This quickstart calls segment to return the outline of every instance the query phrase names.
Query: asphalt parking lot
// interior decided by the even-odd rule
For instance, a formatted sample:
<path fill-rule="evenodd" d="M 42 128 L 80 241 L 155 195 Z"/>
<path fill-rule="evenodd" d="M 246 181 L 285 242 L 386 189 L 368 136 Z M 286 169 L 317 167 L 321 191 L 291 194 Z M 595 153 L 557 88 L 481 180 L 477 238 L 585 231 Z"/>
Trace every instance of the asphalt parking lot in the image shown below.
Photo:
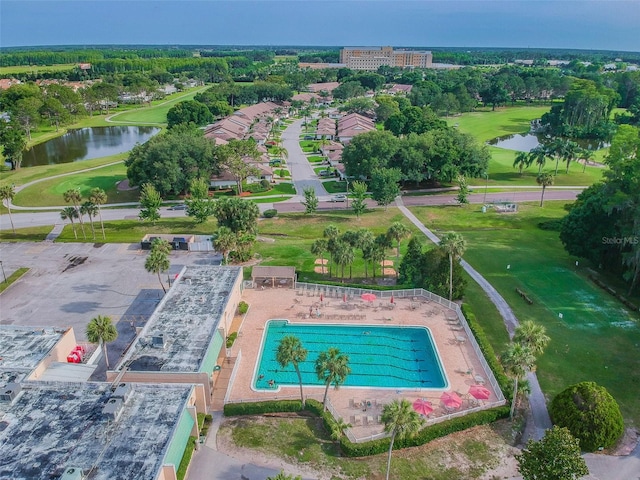
<path fill-rule="evenodd" d="M 0 296 L 0 324 L 39 327 L 73 327 L 78 341 L 86 341 L 85 328 L 89 321 L 97 315 L 109 315 L 118 328 L 119 336 L 115 342 L 109 344 L 109 362 L 115 362 L 134 337 L 135 327 L 142 327 L 164 294 L 156 275 L 148 273 L 143 266 L 148 252 L 139 249 L 139 244 L 88 244 L 83 243 L 59 244 L 45 242 L 41 243 L 0 243 L 0 258 L 7 277 L 20 267 L 27 267 L 31 270 Z M 170 256 L 171 269 L 161 276 L 165 285 L 186 265 L 203 264 L 219 264 L 221 257 L 213 252 L 195 252 L 173 251 Z"/>

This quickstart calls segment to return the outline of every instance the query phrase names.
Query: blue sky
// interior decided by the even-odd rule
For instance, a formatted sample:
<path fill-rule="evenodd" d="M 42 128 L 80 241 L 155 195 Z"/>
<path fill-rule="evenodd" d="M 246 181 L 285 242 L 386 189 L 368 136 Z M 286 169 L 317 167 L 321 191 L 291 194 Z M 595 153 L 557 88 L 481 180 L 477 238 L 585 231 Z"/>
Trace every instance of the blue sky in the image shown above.
<path fill-rule="evenodd" d="M 198 0 L 39 0 L 0 0 L 0 46 L 127 44 L 237 45 L 307 45 L 352 46 L 382 45 L 428 47 L 485 47 L 568 48 L 640 51 L 640 1 L 604 0 L 482 0 L 464 1 L 396 0 L 342 0 L 328 1 L 306 0 Z"/>

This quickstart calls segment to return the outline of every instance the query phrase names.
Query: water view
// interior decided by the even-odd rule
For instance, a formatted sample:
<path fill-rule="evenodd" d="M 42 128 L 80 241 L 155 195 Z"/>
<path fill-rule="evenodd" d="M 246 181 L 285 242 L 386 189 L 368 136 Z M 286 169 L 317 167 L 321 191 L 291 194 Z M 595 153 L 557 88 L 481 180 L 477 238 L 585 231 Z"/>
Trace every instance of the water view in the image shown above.
<path fill-rule="evenodd" d="M 26 167 L 42 165 L 67 163 L 103 157 L 129 151 L 138 143 L 143 143 L 159 132 L 160 128 L 150 127 L 128 126 L 111 126 L 107 127 L 96 127 L 71 130 L 62 136 L 34 146 L 23 154 L 22 166 Z"/>
<path fill-rule="evenodd" d="M 545 135 L 541 133 L 537 134 L 530 131 L 529 133 L 521 134 L 508 135 L 496 138 L 488 141 L 487 144 L 497 147 L 517 151 L 528 152 L 532 149 L 545 142 L 547 139 Z M 607 146 L 610 144 L 591 139 L 570 139 L 576 142 L 580 147 L 592 150 L 596 150 Z"/>

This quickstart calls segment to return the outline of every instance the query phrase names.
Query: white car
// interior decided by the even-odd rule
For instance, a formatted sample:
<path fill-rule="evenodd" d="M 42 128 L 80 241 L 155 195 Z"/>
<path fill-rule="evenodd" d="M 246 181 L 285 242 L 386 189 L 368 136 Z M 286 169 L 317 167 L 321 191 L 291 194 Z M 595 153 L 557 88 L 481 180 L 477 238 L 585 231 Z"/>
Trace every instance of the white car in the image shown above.
<path fill-rule="evenodd" d="M 330 201 L 333 202 L 346 202 L 347 200 L 347 195 L 343 194 L 339 194 L 331 197 Z"/>

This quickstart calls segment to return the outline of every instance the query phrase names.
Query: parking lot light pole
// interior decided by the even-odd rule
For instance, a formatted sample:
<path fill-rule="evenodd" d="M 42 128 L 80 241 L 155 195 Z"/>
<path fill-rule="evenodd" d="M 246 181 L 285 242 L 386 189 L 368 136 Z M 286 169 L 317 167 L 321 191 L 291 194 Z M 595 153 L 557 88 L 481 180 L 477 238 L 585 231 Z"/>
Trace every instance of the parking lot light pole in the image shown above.
<path fill-rule="evenodd" d="M 485 190 L 484 194 L 483 205 L 486 205 L 486 201 L 488 185 L 488 172 L 484 172 L 485 180 L 486 180 L 485 185 Z"/>
<path fill-rule="evenodd" d="M 1 268 L 4 280 L 4 283 L 7 283 L 7 280 L 2 261 L 0 261 L 0 268 Z"/>
<path fill-rule="evenodd" d="M 349 202 L 348 198 L 349 190 L 349 182 L 347 177 L 345 177 L 346 187 L 346 209 L 350 208 L 349 207 Z"/>

